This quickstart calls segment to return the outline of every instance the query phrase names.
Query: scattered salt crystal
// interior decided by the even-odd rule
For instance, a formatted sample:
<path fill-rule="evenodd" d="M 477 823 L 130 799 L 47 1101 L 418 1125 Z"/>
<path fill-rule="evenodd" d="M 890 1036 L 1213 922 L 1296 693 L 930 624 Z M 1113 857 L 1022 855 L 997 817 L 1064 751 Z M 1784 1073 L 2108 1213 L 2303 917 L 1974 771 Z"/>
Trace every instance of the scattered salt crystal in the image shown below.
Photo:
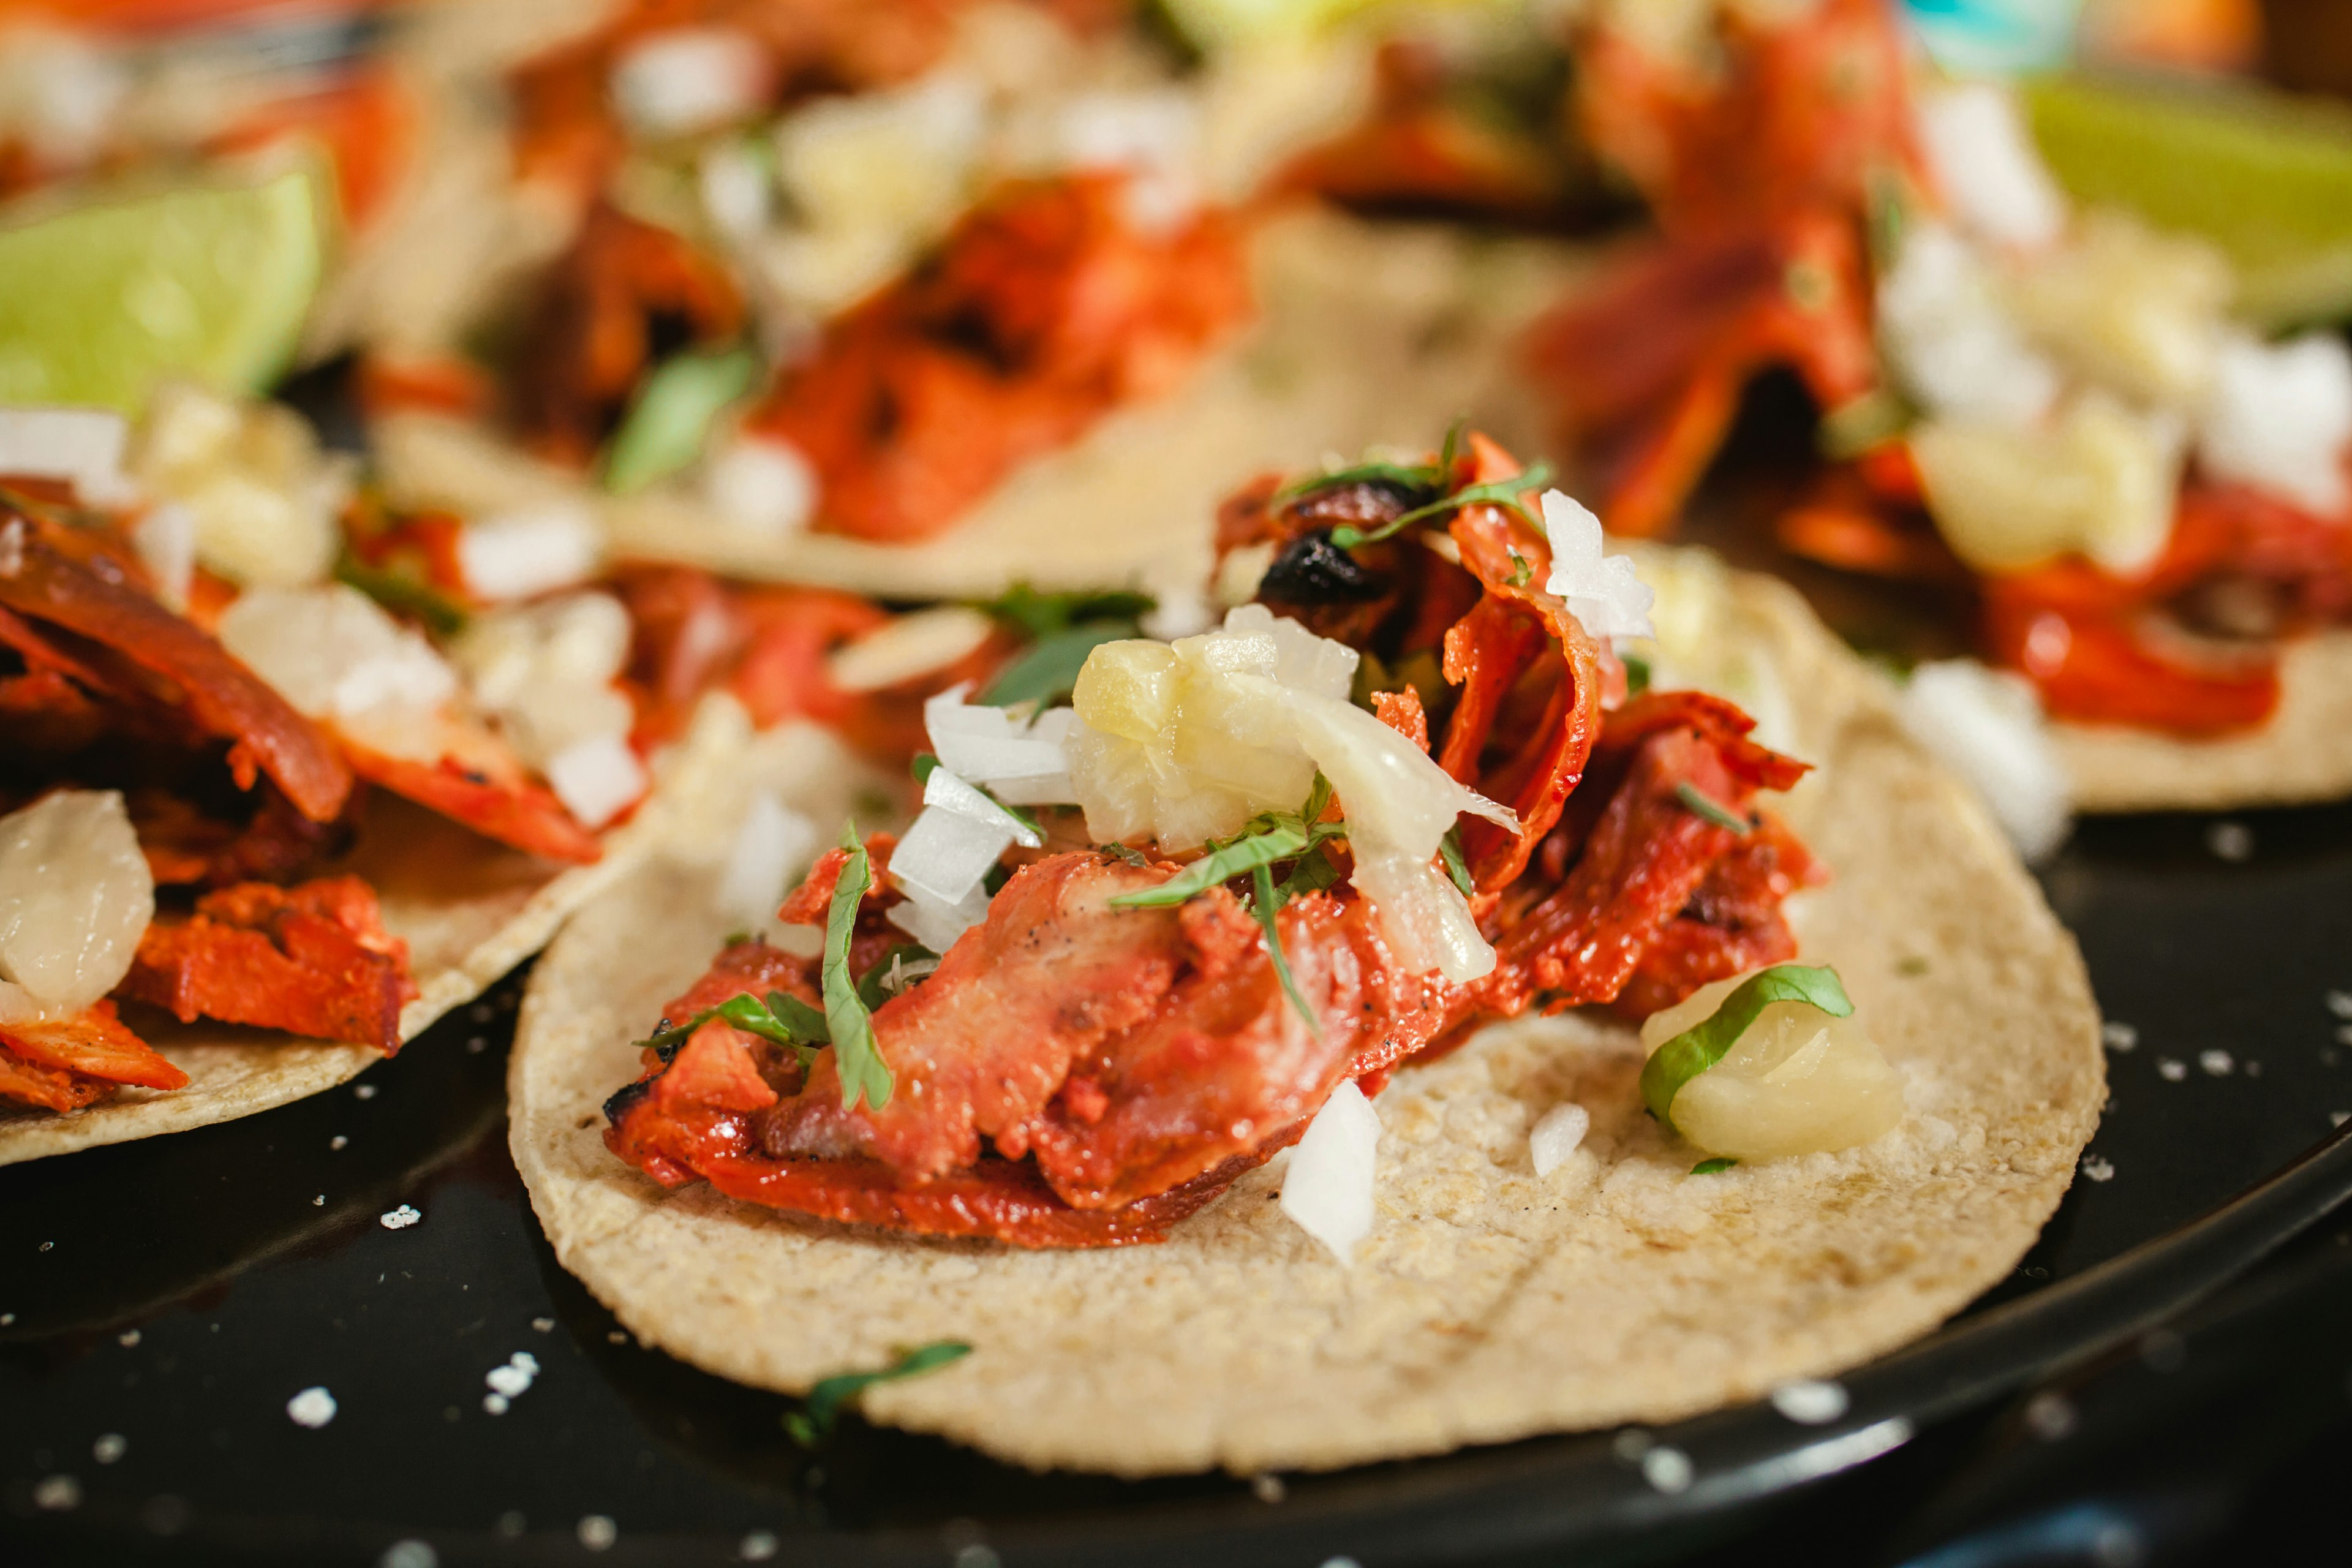
<path fill-rule="evenodd" d="M 508 1396 L 493 1392 L 484 1395 L 481 1403 L 484 1410 L 494 1416 L 505 1414 L 511 1405 Z"/>
<path fill-rule="evenodd" d="M 1538 1177 L 1548 1176 L 1575 1152 L 1589 1131 L 1591 1117 L 1586 1109 L 1573 1102 L 1563 1102 L 1545 1113 L 1531 1128 L 1528 1138 L 1531 1159 Z"/>
<path fill-rule="evenodd" d="M 1347 1556 L 1335 1556 L 1328 1559 L 1321 1564 L 1321 1568 L 1361 1568 L 1357 1559 Z M 965 1565 L 959 1564 L 959 1568 L 965 1568 Z"/>
<path fill-rule="evenodd" d="M 339 1134 L 331 1138 L 330 1145 L 331 1151 L 339 1152 L 347 1146 L 349 1142 L 347 1136 Z"/>
<path fill-rule="evenodd" d="M 1644 1479 L 1654 1489 L 1663 1493 L 1676 1494 L 1688 1489 L 1694 1477 L 1694 1467 L 1686 1455 L 1673 1447 L 1660 1446 L 1650 1449 L 1642 1457 L 1641 1467 Z"/>
<path fill-rule="evenodd" d="M 629 1336 L 622 1330 L 609 1331 L 606 1336 L 609 1343 L 619 1345 L 626 1343 Z"/>
<path fill-rule="evenodd" d="M 427 1542 L 411 1538 L 397 1542 L 386 1549 L 379 1560 L 379 1568 L 437 1568 L 438 1557 L 434 1548 Z"/>
<path fill-rule="evenodd" d="M 2257 1059 L 2249 1058 L 2242 1065 L 2242 1071 L 2249 1077 L 2260 1077 L 2262 1073 L 2262 1063 Z"/>
<path fill-rule="evenodd" d="M 12 1326 L 16 1320 L 16 1315 L 12 1312 L 0 1313 L 0 1327 Z"/>
<path fill-rule="evenodd" d="M 1251 1485 L 1254 1495 L 1260 1501 L 1270 1504 L 1283 1501 L 1286 1495 L 1286 1489 L 1280 1477 L 1270 1473 L 1261 1473 L 1252 1479 Z"/>
<path fill-rule="evenodd" d="M 486 1375 L 485 1381 L 496 1393 L 510 1399 L 519 1396 L 530 1388 L 540 1370 L 539 1363 L 530 1352 L 516 1352 L 506 1364 L 491 1369 Z"/>
<path fill-rule="evenodd" d="M 2340 1019 L 2352 1020 L 2352 992 L 2332 989 L 2326 994 L 2326 1004 L 2329 1011 Z"/>
<path fill-rule="evenodd" d="M 576 1533 L 583 1546 L 593 1552 L 601 1552 L 612 1546 L 617 1538 L 617 1527 L 611 1518 L 599 1514 L 583 1516 L 579 1521 Z"/>
<path fill-rule="evenodd" d="M 2232 820 L 2213 823 L 2208 829 L 2205 837 L 2208 849 L 2220 859 L 2233 863 L 2241 863 L 2250 858 L 2254 847 L 2253 832 L 2243 824 Z"/>
<path fill-rule="evenodd" d="M 1788 1420 L 1802 1425 L 1822 1425 L 1838 1419 L 1845 1414 L 1851 1403 L 1847 1392 L 1835 1381 L 1800 1379 L 1780 1384 L 1771 1392 L 1770 1401 L 1776 1410 Z"/>
<path fill-rule="evenodd" d="M 2338 1043 L 2346 1045 L 2352 1045 L 2352 1024 L 2339 1026 L 2336 1033 L 2336 1037 Z"/>
<path fill-rule="evenodd" d="M 2127 1053 L 2136 1048 L 2138 1042 L 2138 1032 L 2135 1026 L 2118 1021 L 2109 1021 L 2103 1026 L 2102 1033 L 2105 1045 L 2108 1049 L 2120 1053 Z"/>
<path fill-rule="evenodd" d="M 2095 1183 L 2105 1183 L 2111 1180 L 2116 1173 L 2111 1162 L 2099 1155 L 2086 1155 L 2081 1163 L 2081 1172 L 2085 1178 Z"/>
<path fill-rule="evenodd" d="M 495 1008 L 488 1002 L 477 1002 L 468 1008 L 468 1016 L 474 1023 L 486 1024 L 491 1021 L 495 1016 Z"/>
<path fill-rule="evenodd" d="M 323 1427 L 333 1419 L 337 1412 L 337 1404 L 331 1393 L 324 1386 L 313 1386 L 300 1391 L 289 1400 L 286 1408 L 289 1415 L 297 1425 L 314 1429 Z"/>
<path fill-rule="evenodd" d="M 546 1317 L 535 1317 L 531 1321 L 531 1327 L 537 1331 L 543 1333 L 551 1332 L 556 1325 L 555 1320 Z"/>
<path fill-rule="evenodd" d="M 325 1198 L 323 1193 L 315 1195 L 312 1201 L 314 1206 L 323 1207 Z"/>
<path fill-rule="evenodd" d="M 468 1054 L 479 1054 L 487 1048 L 488 1043 L 487 1037 L 479 1036 L 467 1037 L 464 1047 Z"/>
<path fill-rule="evenodd" d="M 377 1094 L 377 1085 L 363 1083 L 354 1087 L 354 1097 L 362 1100 L 372 1100 Z"/>
<path fill-rule="evenodd" d="M 2178 1082 L 2184 1080 L 2187 1075 L 2187 1065 L 2174 1058 L 2160 1058 L 2158 1065 L 2158 1074 L 2168 1081 Z"/>
<path fill-rule="evenodd" d="M 71 1475 L 53 1475 L 44 1479 L 33 1488 L 32 1499 L 37 1508 L 46 1510 L 58 1511 L 70 1510 L 78 1507 L 82 1500 L 79 1480 Z"/>
<path fill-rule="evenodd" d="M 380 1224 L 388 1230 L 395 1230 L 411 1226 L 420 1222 L 424 1215 L 412 1205 L 404 1203 L 394 1210 L 380 1215 Z"/>
<path fill-rule="evenodd" d="M 494 1527 L 497 1533 L 503 1538 L 515 1538 L 524 1533 L 527 1528 L 527 1518 L 519 1510 L 508 1510 L 500 1515 Z"/>
<path fill-rule="evenodd" d="M 125 1348 L 136 1347 L 140 1342 L 142 1337 L 141 1331 L 135 1328 L 125 1331 L 118 1336 L 118 1343 Z"/>
<path fill-rule="evenodd" d="M 1636 1461 L 1654 1446 L 1654 1440 L 1648 1431 L 1638 1427 L 1628 1427 L 1618 1432 L 1612 1440 L 1612 1448 L 1620 1458 L 1629 1461 Z"/>
<path fill-rule="evenodd" d="M 2331 1126 L 2340 1127 L 2348 1120 L 2352 1120 L 2352 1113 L 2342 1110 L 2330 1111 Z"/>
<path fill-rule="evenodd" d="M 121 1459 L 127 1451 L 127 1439 L 120 1434 L 108 1433 L 100 1436 L 93 1444 L 93 1458 L 101 1465 L 111 1464 Z"/>
<path fill-rule="evenodd" d="M 2044 1391 L 2035 1394 L 2027 1404 L 2024 1414 L 2025 1424 L 2038 1436 L 2047 1441 L 2055 1441 L 2069 1436 L 2075 1428 L 2078 1419 L 2076 1409 L 2065 1395 L 2051 1391 Z"/>
<path fill-rule="evenodd" d="M 746 1534 L 739 1544 L 738 1554 L 740 1560 L 749 1562 L 763 1562 L 774 1557 L 780 1546 L 779 1539 L 772 1532 L 765 1531 L 754 1531 Z"/>
<path fill-rule="evenodd" d="M 2198 1059 L 2200 1068 L 2208 1075 L 2217 1077 L 2229 1075 L 2233 1069 L 2234 1062 L 2231 1053 L 2226 1050 L 2216 1048 L 2210 1048 L 2200 1052 Z"/>

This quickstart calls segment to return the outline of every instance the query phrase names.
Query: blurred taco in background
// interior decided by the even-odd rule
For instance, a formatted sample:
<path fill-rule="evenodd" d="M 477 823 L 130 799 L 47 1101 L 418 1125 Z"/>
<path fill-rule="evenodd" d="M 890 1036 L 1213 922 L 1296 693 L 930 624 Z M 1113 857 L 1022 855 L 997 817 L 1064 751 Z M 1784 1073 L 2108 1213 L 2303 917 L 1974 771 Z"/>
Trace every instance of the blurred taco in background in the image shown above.
<path fill-rule="evenodd" d="M 1612 530 L 1638 536 L 1669 530 L 1730 429 L 1745 386 L 1768 371 L 1793 372 L 1821 414 L 1822 468 L 1809 491 L 1778 511 L 1772 538 L 1789 554 L 1923 595 L 1996 670 L 1937 664 L 1914 692 L 1925 731 L 1976 734 L 1971 750 L 2016 762 L 1975 767 L 2028 846 L 2047 848 L 2072 802 L 2090 811 L 2332 798 L 2352 789 L 2341 720 L 2352 700 L 2352 360 L 2332 321 L 2352 302 L 2341 196 L 2352 188 L 2352 118 L 2237 89 L 2041 79 L 2015 91 L 1906 63 L 1892 6 L 1835 0 L 1790 20 L 1726 6 L 1711 30 L 1720 71 L 1602 24 L 1579 46 L 1580 108 L 1589 135 L 1643 190 L 1659 226 L 1537 326 L 1526 349 Z"/>
<path fill-rule="evenodd" d="M 535 971 L 510 1068 L 513 1152 L 558 1257 L 643 1341 L 734 1379 L 797 1393 L 854 1373 L 876 1419 L 947 1434 L 1021 1463 L 1140 1473 L 1332 1467 L 1572 1426 L 1672 1418 L 1843 1366 L 1924 1331 L 2007 1272 L 2063 1191 L 2104 1094 L 2096 1018 L 2076 954 L 1981 812 L 1898 727 L 1880 687 L 1781 591 L 1669 552 L 1647 558 L 1662 613 L 1709 626 L 1715 646 L 1672 673 L 1655 653 L 1652 584 L 1604 548 L 1596 519 L 1480 436 L 1250 487 L 1217 520 L 1223 560 L 1254 591 L 1210 633 L 1097 646 L 1074 680 L 1071 706 L 929 701 L 920 812 L 901 832 L 844 831 L 767 924 L 745 926 L 727 856 L 657 858 L 589 905 Z M 1788 700 L 1769 746 L 1737 704 L 1690 685 L 1760 666 Z M 1691 1310 L 1736 1289 L 1739 1314 Z"/>

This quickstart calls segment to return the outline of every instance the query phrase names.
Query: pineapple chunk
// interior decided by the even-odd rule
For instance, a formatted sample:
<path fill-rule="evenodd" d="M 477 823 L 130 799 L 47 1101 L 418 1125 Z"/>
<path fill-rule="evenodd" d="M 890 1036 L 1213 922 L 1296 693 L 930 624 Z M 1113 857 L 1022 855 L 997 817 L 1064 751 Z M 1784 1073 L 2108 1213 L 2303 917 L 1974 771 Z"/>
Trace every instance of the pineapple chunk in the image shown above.
<path fill-rule="evenodd" d="M 1688 1141 L 1711 1153 L 1748 1161 L 1853 1148 L 1874 1140 L 1900 1123 L 1905 1110 L 1900 1079 L 1864 1029 L 1852 1017 L 1835 1018 L 1805 1002 L 1779 1002 L 1767 1006 L 1719 1061 L 1685 1084 L 1672 1101 L 1673 1124 Z M 1724 999 L 1747 975 L 1715 982 L 1645 1021 L 1640 1035 L 1645 1050 L 1654 1052 L 1669 1039 L 1711 1016 Z"/>

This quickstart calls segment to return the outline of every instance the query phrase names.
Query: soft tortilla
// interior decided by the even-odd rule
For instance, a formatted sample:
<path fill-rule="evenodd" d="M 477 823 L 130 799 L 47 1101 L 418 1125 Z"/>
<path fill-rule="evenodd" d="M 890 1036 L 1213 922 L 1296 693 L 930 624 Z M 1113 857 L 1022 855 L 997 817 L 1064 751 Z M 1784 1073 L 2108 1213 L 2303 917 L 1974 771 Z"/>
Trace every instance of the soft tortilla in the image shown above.
<path fill-rule="evenodd" d="M 2122 727 L 2063 724 L 2053 727 L 2060 757 L 2072 780 L 2077 808 L 2087 813 L 2214 809 L 2327 801 L 2352 795 L 2352 631 L 2331 631 L 2288 644 L 2282 665 L 2282 700 L 2277 712 L 2262 729 L 2242 737 L 2200 741 Z"/>
<path fill-rule="evenodd" d="M 1018 1463 L 1129 1474 L 1335 1467 L 1569 1428 L 1675 1419 L 1857 1363 L 1927 1331 L 2010 1271 L 2064 1193 L 2105 1095 L 2096 1014 L 2078 953 L 1975 800 L 1902 734 L 1882 681 L 1838 647 L 1789 589 L 1757 578 L 1717 578 L 1719 632 L 1770 657 L 1795 701 L 1797 743 L 1822 770 L 1788 800 L 1796 826 L 1839 873 L 1801 918 L 1807 956 L 1837 964 L 1868 1027 L 1906 1077 L 1911 1113 L 1900 1129 L 1864 1149 L 1689 1175 L 1696 1155 L 1643 1116 L 1634 1085 L 1642 1057 L 1631 1029 L 1593 1014 L 1493 1026 L 1451 1058 L 1402 1072 L 1375 1103 L 1382 1123 L 1376 1227 L 1347 1269 L 1278 1211 L 1281 1163 L 1256 1172 L 1159 1247 L 1060 1254 L 916 1239 L 814 1222 L 730 1201 L 700 1184 L 669 1194 L 604 1150 L 600 1101 L 639 1071 L 630 1040 L 706 966 L 722 932 L 707 868 L 653 862 L 582 911 L 537 967 L 510 1064 L 511 1148 L 558 1258 L 644 1342 L 730 1379 L 793 1393 L 833 1373 L 884 1365 L 895 1348 L 952 1337 L 975 1347 L 962 1362 L 865 1395 L 875 1420 L 948 1436 Z M 1538 1114 L 1569 1099 L 1592 1112 L 1585 1146 L 1546 1181 L 1532 1175 L 1526 1132 Z"/>
<path fill-rule="evenodd" d="M 984 598 L 1024 582 L 1042 590 L 1134 587 L 1176 593 L 1207 580 L 1215 507 L 1238 476 L 1328 452 L 1353 457 L 1377 443 L 1425 447 L 1429 433 L 1465 415 L 1505 442 L 1538 445 L 1526 400 L 1512 389 L 1510 342 L 1582 269 L 1582 251 L 1556 242 L 1471 237 L 1435 226 L 1371 225 L 1325 211 L 1299 210 L 1270 221 L 1254 238 L 1253 265 L 1262 320 L 1251 334 L 1164 401 L 1118 412 L 1074 447 L 1032 463 L 942 536 L 919 545 L 886 545 L 826 534 L 756 534 L 719 521 L 683 483 L 629 498 L 603 497 L 570 473 L 531 460 L 478 425 L 415 413 L 380 419 L 370 432 L 379 474 L 403 502 L 472 514 L 591 504 L 605 521 L 615 554 L 691 563 L 745 577 L 792 581 L 898 599 Z"/>
<path fill-rule="evenodd" d="M 669 803 L 680 794 L 701 795 L 709 774 L 740 746 L 740 718 L 714 706 L 664 763 L 656 795 L 625 824 L 604 836 L 603 858 L 592 865 L 565 867 L 495 844 L 433 813 L 385 794 L 371 801 L 364 836 L 349 858 L 321 873 L 355 872 L 376 889 L 386 929 L 409 943 L 410 964 L 420 993 L 401 1013 L 401 1038 L 410 1041 L 445 1013 L 471 1000 L 545 944 L 566 917 L 634 869 L 673 826 Z M 131 1018 L 140 1035 L 190 1077 L 176 1091 L 127 1088 L 108 1100 L 70 1114 L 32 1110 L 0 1113 L 0 1164 L 205 1126 L 257 1112 L 331 1089 L 383 1058 L 373 1047 L 302 1039 L 278 1032 L 200 1021 L 184 1026 L 161 1010 L 138 1007 Z"/>

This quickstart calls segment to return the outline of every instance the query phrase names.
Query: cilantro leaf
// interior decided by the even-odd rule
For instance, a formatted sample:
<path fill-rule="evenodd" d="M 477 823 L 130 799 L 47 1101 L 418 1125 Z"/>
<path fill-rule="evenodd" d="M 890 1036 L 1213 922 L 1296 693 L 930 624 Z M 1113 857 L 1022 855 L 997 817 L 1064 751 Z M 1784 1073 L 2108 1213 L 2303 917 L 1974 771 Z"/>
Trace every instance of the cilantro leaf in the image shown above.
<path fill-rule="evenodd" d="M 1086 591 L 1043 593 L 1020 583 L 996 599 L 981 603 L 977 607 L 995 618 L 1007 623 L 1034 641 L 1044 639 L 1088 621 L 1135 622 L 1153 608 L 1156 601 L 1148 595 L 1134 593 Z"/>
<path fill-rule="evenodd" d="M 1319 840 L 1312 845 L 1295 863 L 1289 876 L 1276 889 L 1276 907 L 1279 909 L 1293 898 L 1321 890 L 1333 885 L 1339 879 L 1338 868 L 1322 849 Z"/>
<path fill-rule="evenodd" d="M 664 1027 L 636 1045 L 654 1049 L 667 1061 L 693 1033 L 713 1018 L 720 1018 L 735 1027 L 794 1049 L 805 1069 L 813 1058 L 814 1048 L 830 1041 L 825 1016 L 798 999 L 780 991 L 770 991 L 764 1002 L 750 994 L 740 994 L 698 1014 L 682 1024 Z"/>
<path fill-rule="evenodd" d="M 1740 1163 L 1736 1158 L 1723 1157 L 1714 1157 L 1698 1162 L 1691 1168 L 1690 1174 L 1696 1175 L 1718 1173 L 1735 1167 Z"/>
<path fill-rule="evenodd" d="M 939 955 L 918 942 L 906 942 L 896 945 L 870 968 L 857 988 L 858 997 L 870 1011 L 878 1009 L 895 995 L 903 993 L 908 984 L 937 966 Z M 896 993 L 888 988 L 894 977 L 904 982 Z M 917 974 L 907 973 L 909 966 L 923 966 Z"/>
<path fill-rule="evenodd" d="M 1252 869 L 1254 891 L 1253 912 L 1265 936 L 1269 955 L 1281 985 L 1289 1001 L 1306 1023 L 1310 1034 L 1320 1037 L 1319 1022 L 1299 991 L 1281 943 L 1277 917 L 1280 902 L 1276 898 L 1269 863 L 1260 863 Z"/>
<path fill-rule="evenodd" d="M 1759 971 L 1731 990 L 1709 1018 L 1668 1039 L 1646 1062 L 1639 1080 L 1643 1098 L 1650 1112 L 1671 1128 L 1672 1101 L 1684 1085 L 1719 1061 L 1770 1004 L 1784 1001 L 1804 1001 L 1833 1017 L 1847 1017 L 1854 1010 L 1833 968 L 1782 963 Z"/>
<path fill-rule="evenodd" d="M 1043 636 L 999 672 L 977 698 L 982 704 L 1003 707 L 1030 700 L 1049 706 L 1070 696 L 1080 670 L 1095 648 L 1107 643 L 1138 637 L 1139 628 L 1134 619 L 1092 620 Z"/>
<path fill-rule="evenodd" d="M 1549 463 L 1539 462 L 1517 475 L 1465 488 L 1404 513 L 1368 531 L 1345 525 L 1332 530 L 1332 542 L 1343 550 L 1383 540 L 1414 523 L 1454 512 L 1470 505 L 1486 504 L 1501 506 L 1534 524 L 1518 498 L 1524 491 L 1549 484 L 1553 475 Z"/>
<path fill-rule="evenodd" d="M 1113 907 L 1152 908 L 1178 905 L 1231 879 L 1272 866 L 1275 862 L 1294 858 L 1308 847 L 1308 836 L 1300 828 L 1280 825 L 1235 839 L 1192 864 L 1177 876 L 1156 888 L 1118 895 L 1108 900 Z"/>
<path fill-rule="evenodd" d="M 827 917 L 821 974 L 824 1006 L 842 1087 L 844 1110 L 855 1109 L 862 1094 L 870 1108 L 878 1110 L 888 1102 L 894 1087 L 890 1071 L 879 1051 L 868 1008 L 860 996 L 851 967 L 851 948 L 860 901 L 872 884 L 869 855 L 856 837 L 854 825 L 845 826 L 842 847 L 851 852 L 835 889 Z"/>
<path fill-rule="evenodd" d="M 1447 874 L 1458 890 L 1467 899 L 1475 892 L 1475 884 L 1467 868 L 1461 846 L 1458 823 L 1448 829 L 1441 839 L 1438 851 Z"/>
<path fill-rule="evenodd" d="M 1370 461 L 1307 476 L 1277 490 L 1269 504 L 1276 506 L 1307 495 L 1356 484 L 1387 484 L 1416 495 L 1439 493 L 1450 470 L 1450 465 L 1413 464 Z"/>
<path fill-rule="evenodd" d="M 801 1410 L 786 1413 L 782 1421 L 787 1433 L 803 1447 L 813 1447 L 832 1431 L 843 1408 L 855 1401 L 866 1389 L 877 1384 L 911 1377 L 949 1364 L 970 1353 L 972 1347 L 965 1342 L 945 1340 L 898 1352 L 888 1366 L 877 1371 L 842 1373 L 818 1381 L 810 1390 Z"/>
<path fill-rule="evenodd" d="M 1653 668 L 1649 659 L 1639 654 L 1628 653 L 1619 656 L 1626 673 L 1628 698 L 1639 695 L 1650 689 L 1653 679 Z"/>
<path fill-rule="evenodd" d="M 1743 837 L 1753 829 L 1750 822 L 1701 790 L 1694 784 L 1686 780 L 1677 784 L 1675 792 L 1677 799 L 1690 812 L 1713 824 Z"/>
<path fill-rule="evenodd" d="M 910 770 L 915 783 L 919 786 L 927 782 L 931 773 L 940 765 L 938 756 L 927 751 L 915 754 L 910 763 Z"/>
<path fill-rule="evenodd" d="M 337 581 L 352 587 L 388 610 L 409 616 L 423 624 L 436 638 L 449 638 L 464 629 L 470 616 L 460 601 L 420 578 L 402 571 L 372 566 L 345 552 L 333 570 Z"/>
<path fill-rule="evenodd" d="M 1129 865 L 1138 867 L 1146 867 L 1152 863 L 1150 858 L 1139 850 L 1122 843 L 1108 843 L 1094 846 L 1097 852 L 1109 854 Z"/>

